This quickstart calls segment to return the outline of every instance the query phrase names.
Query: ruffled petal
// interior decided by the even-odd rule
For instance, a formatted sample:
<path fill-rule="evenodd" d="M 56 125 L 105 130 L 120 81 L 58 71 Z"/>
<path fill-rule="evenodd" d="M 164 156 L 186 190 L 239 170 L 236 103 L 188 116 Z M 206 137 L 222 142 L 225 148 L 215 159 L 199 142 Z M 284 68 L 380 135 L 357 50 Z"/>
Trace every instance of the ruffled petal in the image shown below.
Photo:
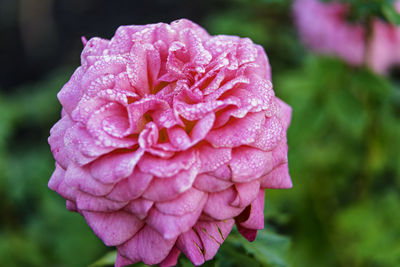
<path fill-rule="evenodd" d="M 177 264 L 180 253 L 180 250 L 175 247 L 173 247 L 173 248 L 170 252 L 170 253 L 162 262 L 158 264 L 161 267 L 169 267 L 174 266 Z"/>
<path fill-rule="evenodd" d="M 259 178 L 262 174 L 272 170 L 273 166 L 273 157 L 272 152 L 265 152 L 258 149 L 247 147 L 240 147 L 232 150 L 232 159 L 229 164 L 231 168 L 232 172 L 232 180 L 236 182 L 247 182 Z"/>
<path fill-rule="evenodd" d="M 143 220 L 147 217 L 149 211 L 152 207 L 154 203 L 155 202 L 146 199 L 140 198 L 138 199 L 137 199 L 130 201 L 130 203 L 124 207 L 124 211 L 125 210 L 133 214 L 140 219 Z"/>
<path fill-rule="evenodd" d="M 209 260 L 213 258 L 217 252 L 222 243 L 223 243 L 230 232 L 234 224 L 234 219 L 228 219 L 228 220 L 213 222 L 198 222 L 194 227 L 197 233 L 200 238 L 203 245 L 203 252 L 205 260 Z"/>
<path fill-rule="evenodd" d="M 140 230 L 145 223 L 134 216 L 124 211 L 118 211 L 109 213 L 99 212 L 93 212 L 83 211 L 82 213 L 85 219 L 96 235 L 108 246 L 116 246 L 121 244 L 128 240 Z"/>
<path fill-rule="evenodd" d="M 161 212 L 157 209 L 153 209 L 149 212 L 149 216 L 147 218 L 147 223 L 155 229 L 166 239 L 175 239 L 181 234 L 187 231 L 195 224 L 199 217 L 205 204 L 207 199 L 207 195 L 203 195 L 194 211 L 187 213 L 183 215 L 167 215 Z"/>
<path fill-rule="evenodd" d="M 176 239 L 169 240 L 165 239 L 156 231 L 149 226 L 145 225 L 132 239 L 117 247 L 119 253 L 133 262 L 143 261 L 145 264 L 150 265 L 157 264 L 163 261 L 169 254 L 175 243 Z"/>
<path fill-rule="evenodd" d="M 92 163 L 90 169 L 92 176 L 101 182 L 106 184 L 111 183 L 116 183 L 132 174 L 133 170 L 137 163 L 140 159 L 144 152 L 140 147 L 136 152 L 120 153 L 110 153 L 98 159 Z"/>
<path fill-rule="evenodd" d="M 197 266 L 203 264 L 205 260 L 204 257 L 204 248 L 202 242 L 197 234 L 194 230 L 190 229 L 190 230 L 180 235 L 178 239 L 176 244 L 178 249 L 195 265 Z"/>
<path fill-rule="evenodd" d="M 204 208 L 204 212 L 217 220 L 224 220 L 232 218 L 240 214 L 244 208 L 236 207 L 230 204 L 235 200 L 237 192 L 231 187 L 223 191 L 214 193 L 210 193 L 206 204 Z"/>
<path fill-rule="evenodd" d="M 135 169 L 132 174 L 128 177 L 117 183 L 112 190 L 107 196 L 108 199 L 118 201 L 130 201 L 140 197 L 149 185 L 152 179 L 152 175 L 148 174 L 142 172 L 137 169 Z"/>

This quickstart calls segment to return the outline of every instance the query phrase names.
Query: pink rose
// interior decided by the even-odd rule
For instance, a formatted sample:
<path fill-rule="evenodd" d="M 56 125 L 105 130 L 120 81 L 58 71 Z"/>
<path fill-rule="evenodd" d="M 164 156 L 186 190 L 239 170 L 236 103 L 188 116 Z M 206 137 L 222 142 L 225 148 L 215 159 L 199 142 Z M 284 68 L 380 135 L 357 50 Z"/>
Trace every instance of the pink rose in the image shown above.
<path fill-rule="evenodd" d="M 349 10 L 349 6 L 342 3 L 324 3 L 318 0 L 295 0 L 293 7 L 295 22 L 300 33 L 300 36 L 303 42 L 312 49 L 320 53 L 338 56 L 350 64 L 355 65 L 360 65 L 364 62 L 365 40 L 365 30 L 361 24 L 352 24 L 348 22 L 346 17 Z"/>
<path fill-rule="evenodd" d="M 235 223 L 242 234 L 251 241 L 256 237 L 257 230 L 263 229 L 264 188 L 290 188 L 292 184 L 288 173 L 286 133 L 291 117 L 291 107 L 275 97 L 271 82 L 269 62 L 262 47 L 254 44 L 249 39 L 232 36 L 211 36 L 202 28 L 188 20 L 177 20 L 168 25 L 163 23 L 141 26 L 121 26 L 111 40 L 92 38 L 86 44 L 81 56 L 82 63 L 57 96 L 63 107 L 62 117 L 51 130 L 49 142 L 56 161 L 56 168 L 48 185 L 67 200 L 67 209 L 81 213 L 97 236 L 108 246 L 116 246 L 118 253 L 116 266 L 123 266 L 142 261 L 146 264 L 175 265 L 181 251 L 196 265 L 212 259 Z"/>
<path fill-rule="evenodd" d="M 393 25 L 387 23 L 377 18 L 373 20 L 372 29 L 372 37 L 369 43 L 368 58 L 367 57 L 368 64 L 376 73 L 383 74 L 387 74 L 389 70 L 392 66 L 400 64 L 400 27 Z M 400 1 L 396 1 L 395 6 L 396 10 L 400 13 Z"/>

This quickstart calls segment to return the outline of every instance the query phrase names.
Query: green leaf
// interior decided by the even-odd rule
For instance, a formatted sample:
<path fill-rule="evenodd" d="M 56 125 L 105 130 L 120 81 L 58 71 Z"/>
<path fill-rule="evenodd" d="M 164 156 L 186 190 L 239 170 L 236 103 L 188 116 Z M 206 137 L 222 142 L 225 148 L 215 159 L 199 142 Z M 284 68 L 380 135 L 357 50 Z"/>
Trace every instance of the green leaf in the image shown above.
<path fill-rule="evenodd" d="M 89 266 L 90 267 L 98 267 L 114 265 L 116 260 L 117 252 L 115 251 L 111 251 L 106 254 L 98 260 Z"/>
<path fill-rule="evenodd" d="M 383 5 L 382 6 L 382 12 L 387 20 L 392 23 L 398 25 L 400 25 L 400 15 L 397 11 L 392 3 L 387 3 Z"/>
<path fill-rule="evenodd" d="M 258 231 L 257 237 L 254 242 L 248 242 L 242 243 L 247 252 L 251 254 L 260 262 L 269 266 L 274 266 L 281 267 L 288 266 L 286 259 L 290 244 L 289 238 L 280 235 L 267 230 Z"/>

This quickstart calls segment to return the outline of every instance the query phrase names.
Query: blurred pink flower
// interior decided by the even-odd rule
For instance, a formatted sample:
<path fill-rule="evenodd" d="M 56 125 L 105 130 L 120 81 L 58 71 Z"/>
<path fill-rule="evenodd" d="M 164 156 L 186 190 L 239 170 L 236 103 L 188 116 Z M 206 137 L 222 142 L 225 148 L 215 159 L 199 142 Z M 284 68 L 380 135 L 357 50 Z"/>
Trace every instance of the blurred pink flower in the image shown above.
<path fill-rule="evenodd" d="M 353 24 L 348 21 L 346 17 L 349 9 L 347 4 L 339 3 L 324 3 L 318 0 L 295 0 L 293 7 L 295 22 L 298 28 L 302 41 L 312 49 L 318 52 L 338 56 L 350 64 L 355 65 L 361 65 L 364 59 L 365 43 L 365 30 L 361 24 Z"/>
<path fill-rule="evenodd" d="M 371 69 L 380 74 L 387 74 L 392 66 L 400 64 L 400 28 L 396 26 L 386 23 L 379 19 L 375 19 L 373 22 L 372 31 L 372 37 L 369 43 L 368 52 L 367 62 Z"/>
<path fill-rule="evenodd" d="M 86 44 L 81 56 L 81 65 L 57 95 L 63 107 L 62 117 L 51 130 L 49 142 L 57 164 L 48 186 L 67 199 L 67 209 L 81 213 L 95 233 L 107 246 L 117 246 L 117 267 L 141 261 L 150 265 L 173 266 L 181 251 L 196 265 L 212 259 L 235 223 L 240 233 L 251 241 L 255 239 L 257 230 L 263 229 L 264 188 L 290 188 L 292 184 L 288 173 L 286 131 L 290 122 L 291 108 L 275 96 L 272 88 L 269 62 L 262 47 L 254 44 L 249 39 L 223 35 L 212 37 L 202 28 L 188 20 L 177 20 L 168 25 L 163 23 L 141 26 L 121 26 L 111 40 L 92 38 Z"/>

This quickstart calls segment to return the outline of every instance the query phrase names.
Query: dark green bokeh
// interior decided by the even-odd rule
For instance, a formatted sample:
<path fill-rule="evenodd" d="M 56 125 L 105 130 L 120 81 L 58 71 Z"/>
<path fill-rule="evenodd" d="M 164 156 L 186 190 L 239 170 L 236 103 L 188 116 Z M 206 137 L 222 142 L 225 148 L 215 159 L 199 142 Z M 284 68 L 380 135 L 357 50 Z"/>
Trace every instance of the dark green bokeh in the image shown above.
<path fill-rule="evenodd" d="M 187 4 L 175 15 L 196 20 L 212 34 L 231 34 L 247 37 L 264 46 L 272 65 L 274 87 L 277 95 L 293 107 L 293 115 L 288 134 L 290 172 L 294 186 L 291 190 L 267 190 L 265 213 L 266 229 L 260 233 L 254 244 L 248 243 L 235 232 L 227 239 L 214 260 L 206 265 L 215 266 L 400 266 L 400 193 L 400 84 L 396 76 L 380 77 L 366 69 L 351 67 L 337 59 L 321 57 L 306 51 L 299 42 L 291 17 L 290 1 L 266 0 L 236 1 L 205 1 L 200 16 L 193 18 L 185 12 Z M 60 117 L 60 106 L 55 96 L 78 65 L 79 38 L 74 38 L 74 49 L 68 50 L 73 59 L 63 61 L 52 70 L 48 69 L 33 82 L 27 80 L 21 83 L 4 76 L 4 84 L 9 85 L 0 97 L 0 266 L 86 266 L 101 258 L 109 251 L 91 231 L 81 216 L 67 211 L 63 199 L 46 186 L 55 165 L 47 142 L 48 130 Z M 86 12 L 100 9 L 93 0 L 83 6 Z M 114 23 L 120 23 L 118 13 L 109 16 Z M 15 21 L 2 19 L 4 29 Z M 183 257 L 179 264 L 183 266 L 192 266 Z M 115 255 L 110 253 L 102 261 L 113 260 Z M 142 22 L 133 18 L 131 24 Z M 162 1 L 154 1 L 160 5 L 167 5 Z M 72 1 L 71 7 L 76 8 L 76 1 Z M 17 9 L 21 6 L 12 6 L 11 10 Z M 108 30 L 103 37 L 110 37 Z"/>

